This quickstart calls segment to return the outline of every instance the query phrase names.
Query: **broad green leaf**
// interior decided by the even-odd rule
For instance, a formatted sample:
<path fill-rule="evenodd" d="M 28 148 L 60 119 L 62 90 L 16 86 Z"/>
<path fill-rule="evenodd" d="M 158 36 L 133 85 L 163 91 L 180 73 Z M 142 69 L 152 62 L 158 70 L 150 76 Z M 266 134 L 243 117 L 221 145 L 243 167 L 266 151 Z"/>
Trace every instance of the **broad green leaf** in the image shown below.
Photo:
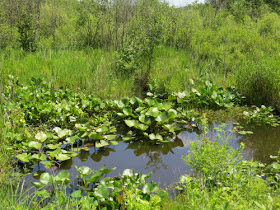
<path fill-rule="evenodd" d="M 147 130 L 149 127 L 150 126 L 146 125 L 140 123 L 138 124 L 137 124 L 134 126 L 135 128 L 140 130 L 143 131 Z"/>
<path fill-rule="evenodd" d="M 96 128 L 96 132 L 101 133 L 105 133 L 109 131 L 109 128 L 107 126 L 103 126 L 101 127 L 97 129 Z"/>
<path fill-rule="evenodd" d="M 113 169 L 106 168 L 106 164 L 102 166 L 99 170 L 99 172 L 104 173 L 102 174 L 107 174 L 111 171 L 116 169 L 116 167 L 112 168 Z"/>
<path fill-rule="evenodd" d="M 159 116 L 161 112 L 159 110 L 157 107 L 152 107 L 150 108 L 149 108 L 147 112 L 144 114 L 147 116 L 151 116 L 155 117 Z"/>
<path fill-rule="evenodd" d="M 132 97 L 130 100 L 130 103 L 133 105 L 138 105 L 138 106 L 142 104 L 142 100 L 140 98 L 136 97 Z"/>
<path fill-rule="evenodd" d="M 82 195 L 81 190 L 77 190 L 75 191 L 70 195 L 74 198 L 78 198 L 82 197 Z"/>
<path fill-rule="evenodd" d="M 116 113 L 118 116 L 123 118 L 127 116 L 126 115 L 122 113 Z"/>
<path fill-rule="evenodd" d="M 29 162 L 31 158 L 31 154 L 23 153 L 24 154 L 20 154 L 15 157 L 22 161 L 25 162 Z"/>
<path fill-rule="evenodd" d="M 31 184 L 37 188 L 37 189 L 45 186 L 45 185 L 42 184 L 38 182 L 34 182 L 30 181 Z"/>
<path fill-rule="evenodd" d="M 193 79 L 189 79 L 190 84 L 193 85 L 194 85 L 194 83 Z"/>
<path fill-rule="evenodd" d="M 71 116 L 69 118 L 70 122 L 76 122 L 77 121 L 75 117 Z"/>
<path fill-rule="evenodd" d="M 41 190 L 37 190 L 35 193 L 36 195 L 41 197 L 45 197 L 45 198 L 50 196 L 52 194 L 45 189 Z"/>
<path fill-rule="evenodd" d="M 149 194 L 157 189 L 157 184 L 153 182 L 148 182 L 150 183 L 145 184 L 143 188 L 143 193 L 148 194 Z"/>
<path fill-rule="evenodd" d="M 78 155 L 77 153 L 68 151 L 69 152 L 63 153 L 66 154 L 70 157 L 74 157 Z M 79 149 L 83 150 L 87 151 L 87 148 L 84 147 Z"/>
<path fill-rule="evenodd" d="M 41 147 L 42 145 L 43 144 L 35 141 L 31 141 L 28 145 L 31 149 L 32 148 L 39 150 Z"/>
<path fill-rule="evenodd" d="M 197 89 L 193 88 L 192 87 L 192 92 L 196 94 L 197 96 L 201 96 L 201 92 L 200 94 Z"/>
<path fill-rule="evenodd" d="M 164 112 L 157 117 L 156 120 L 157 121 L 160 123 L 164 123 L 169 121 L 170 117 L 168 112 L 164 111 L 166 112 Z"/>
<path fill-rule="evenodd" d="M 62 129 L 58 127 L 57 128 L 56 126 L 53 130 L 57 133 Z"/>
<path fill-rule="evenodd" d="M 87 129 L 86 125 L 82 124 L 75 124 L 75 127 L 79 129 L 81 132 L 85 132 Z"/>
<path fill-rule="evenodd" d="M 61 171 L 55 178 L 57 184 L 65 183 L 66 184 L 70 181 L 69 177 L 70 175 L 68 171 Z"/>
<path fill-rule="evenodd" d="M 96 133 L 97 132 L 91 132 L 89 135 L 89 137 L 93 139 L 94 140 L 101 140 L 102 138 L 102 136 L 101 135 Z"/>
<path fill-rule="evenodd" d="M 58 180 L 61 180 L 65 178 L 69 178 L 70 175 L 68 171 L 62 171 L 60 172 L 59 173 L 55 178 Z"/>
<path fill-rule="evenodd" d="M 95 194 L 100 197 L 103 198 L 108 198 L 109 196 L 109 189 L 105 186 L 103 185 L 99 185 L 95 190 Z"/>
<path fill-rule="evenodd" d="M 149 138 L 152 140 L 163 140 L 162 136 L 159 134 L 155 134 L 153 133 L 149 135 Z"/>
<path fill-rule="evenodd" d="M 158 105 L 158 108 L 161 110 L 168 111 L 172 106 L 172 102 L 170 102 L 166 101 Z"/>
<path fill-rule="evenodd" d="M 140 112 L 144 110 L 145 109 L 147 108 L 143 107 L 138 107 L 139 108 L 135 109 L 135 112 L 139 113 Z"/>
<path fill-rule="evenodd" d="M 63 161 L 71 159 L 72 158 L 65 154 L 61 154 L 61 153 L 57 155 L 54 157 L 58 160 Z"/>
<path fill-rule="evenodd" d="M 74 144 L 78 138 L 78 136 L 74 136 L 66 138 L 66 141 L 62 142 L 65 144 Z"/>
<path fill-rule="evenodd" d="M 168 112 L 170 119 L 175 119 L 177 116 L 177 111 L 173 109 L 169 109 Z"/>
<path fill-rule="evenodd" d="M 280 164 L 276 162 L 273 162 L 272 165 L 273 169 L 280 170 Z"/>
<path fill-rule="evenodd" d="M 133 136 L 126 136 L 121 139 L 124 141 L 128 141 L 136 138 Z"/>
<path fill-rule="evenodd" d="M 126 120 L 124 121 L 127 126 L 129 127 L 133 127 L 137 124 L 139 124 L 139 121 L 137 120 Z"/>
<path fill-rule="evenodd" d="M 144 124 L 150 125 L 151 123 L 151 119 L 143 114 L 142 113 L 139 117 L 139 121 Z"/>
<path fill-rule="evenodd" d="M 80 175 L 84 176 L 84 177 L 89 175 L 92 171 L 89 167 L 85 166 L 84 166 L 77 168 L 76 166 L 76 168 Z"/>
<path fill-rule="evenodd" d="M 149 106 L 155 106 L 153 105 L 157 104 L 157 100 L 154 98 L 146 98 L 145 101 Z"/>
<path fill-rule="evenodd" d="M 113 145 L 118 145 L 119 144 L 118 141 L 111 141 L 109 142 Z"/>
<path fill-rule="evenodd" d="M 122 98 L 121 101 L 123 104 L 127 106 L 129 104 L 130 100 L 129 98 Z"/>
<path fill-rule="evenodd" d="M 105 135 L 104 138 L 110 141 L 116 138 L 117 135 Z"/>
<path fill-rule="evenodd" d="M 44 160 L 48 159 L 47 158 L 45 154 L 34 154 L 33 153 L 32 158 L 43 161 Z"/>
<path fill-rule="evenodd" d="M 168 131 L 173 132 L 176 130 L 177 130 L 177 126 L 176 123 L 172 123 L 174 124 L 167 124 L 163 125 L 163 128 Z"/>
<path fill-rule="evenodd" d="M 40 163 L 43 165 L 48 166 L 52 166 L 54 164 L 50 161 L 41 161 Z"/>
<path fill-rule="evenodd" d="M 61 144 L 62 143 L 60 143 L 53 145 L 54 144 L 49 144 L 45 145 L 46 148 L 51 149 L 53 150 L 58 148 Z"/>
<path fill-rule="evenodd" d="M 140 183 L 144 186 L 145 184 L 145 180 L 152 176 L 153 173 L 151 172 L 148 174 L 144 174 L 140 173 L 139 176 Z"/>
<path fill-rule="evenodd" d="M 127 116 L 133 115 L 132 114 L 132 108 L 131 107 L 127 107 L 123 109 L 123 113 Z"/>
<path fill-rule="evenodd" d="M 50 174 L 45 172 L 46 173 L 41 174 L 40 178 L 40 182 L 46 185 L 49 183 L 52 183 L 53 182 L 53 178 Z"/>
<path fill-rule="evenodd" d="M 178 92 L 177 95 L 178 98 L 181 99 L 185 98 L 186 97 L 186 93 L 184 92 Z"/>
<path fill-rule="evenodd" d="M 37 133 L 35 137 L 38 141 L 43 142 L 47 139 L 47 135 L 43 132 L 38 132 L 40 133 Z"/>
<path fill-rule="evenodd" d="M 251 131 L 239 131 L 238 133 L 242 135 L 251 134 L 253 134 L 253 132 Z"/>
<path fill-rule="evenodd" d="M 102 173 L 98 171 L 94 174 L 94 175 L 87 179 L 87 182 L 90 183 L 94 183 L 100 179 L 102 178 Z"/>
<path fill-rule="evenodd" d="M 64 130 L 59 130 L 57 133 L 57 134 L 59 138 L 63 138 L 68 135 L 69 135 L 69 130 L 67 129 L 62 129 Z"/>
<path fill-rule="evenodd" d="M 103 147 L 107 146 L 110 144 L 106 141 L 104 140 L 100 140 L 102 141 L 96 143 L 96 147 L 100 148 Z"/>

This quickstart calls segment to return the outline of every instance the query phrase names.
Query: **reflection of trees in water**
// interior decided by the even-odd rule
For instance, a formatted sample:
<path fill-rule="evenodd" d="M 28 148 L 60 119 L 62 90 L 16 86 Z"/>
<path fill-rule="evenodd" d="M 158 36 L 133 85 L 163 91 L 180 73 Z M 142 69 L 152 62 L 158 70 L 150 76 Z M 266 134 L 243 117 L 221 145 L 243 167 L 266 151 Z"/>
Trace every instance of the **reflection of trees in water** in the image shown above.
<path fill-rule="evenodd" d="M 245 148 L 249 148 L 249 149 L 253 150 L 253 157 L 255 161 L 259 161 L 265 163 L 271 163 L 270 155 L 277 155 L 278 151 L 280 148 L 280 127 L 272 128 L 274 127 L 258 127 L 252 130 L 254 134 L 245 136 L 240 140 L 245 143 Z"/>
<path fill-rule="evenodd" d="M 145 169 L 153 168 L 152 169 L 153 174 L 154 173 L 158 170 L 162 168 L 167 170 L 168 166 L 162 162 L 162 158 L 160 153 L 150 153 L 150 154 L 146 156 L 149 157 L 149 161 L 147 163 Z"/>
<path fill-rule="evenodd" d="M 146 155 L 149 159 L 146 165 L 146 169 L 149 168 L 153 168 L 153 173 L 161 168 L 163 168 L 167 169 L 167 165 L 163 163 L 162 157 L 163 155 L 167 155 L 170 153 L 174 154 L 173 149 L 174 148 L 179 147 L 183 147 L 184 145 L 181 139 L 176 138 L 173 142 L 164 143 L 156 144 L 151 144 L 151 142 L 147 141 L 135 141 L 127 142 L 128 144 L 126 148 L 126 150 L 130 150 L 129 149 L 133 150 L 134 155 L 137 156 Z M 95 162 L 99 162 L 101 161 L 103 157 L 105 157 L 109 156 L 112 152 L 116 152 L 116 150 L 112 148 L 108 147 L 98 148 L 94 148 L 94 152 L 90 155 L 90 151 L 81 151 L 76 158 L 78 158 L 83 162 L 87 161 L 89 157 Z M 60 170 L 70 170 L 73 163 L 73 161 L 71 158 L 70 160 L 64 161 L 60 167 Z"/>
<path fill-rule="evenodd" d="M 73 158 L 70 159 L 62 162 L 62 163 L 59 168 L 59 170 L 70 170 L 72 165 L 73 165 Z"/>
<path fill-rule="evenodd" d="M 142 141 L 143 142 L 138 141 L 132 142 L 129 143 L 126 149 L 130 149 L 134 150 L 134 154 L 137 156 L 140 156 L 144 154 L 149 158 L 149 160 L 146 165 L 146 169 L 151 168 L 154 173 L 158 170 L 162 168 L 167 169 L 168 167 L 167 165 L 163 163 L 162 158 L 163 155 L 166 155 L 170 153 L 174 154 L 173 150 L 172 149 L 176 147 L 183 147 L 184 145 L 181 139 L 175 138 L 174 142 L 170 142 L 161 144 L 151 144 L 150 142 L 146 142 Z"/>
<path fill-rule="evenodd" d="M 90 155 L 90 157 L 93 161 L 98 162 L 100 162 L 102 158 L 102 157 L 107 156 L 111 155 L 110 154 L 110 152 L 117 152 L 114 149 L 110 148 L 101 148 L 99 149 Z"/>

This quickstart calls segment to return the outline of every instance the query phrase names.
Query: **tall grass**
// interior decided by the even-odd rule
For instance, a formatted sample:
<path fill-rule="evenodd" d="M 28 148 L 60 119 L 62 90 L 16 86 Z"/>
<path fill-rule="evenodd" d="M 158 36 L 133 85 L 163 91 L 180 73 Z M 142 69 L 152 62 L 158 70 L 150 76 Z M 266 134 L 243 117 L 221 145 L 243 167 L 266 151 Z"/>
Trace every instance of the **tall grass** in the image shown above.
<path fill-rule="evenodd" d="M 280 108 L 280 70 L 279 66 L 280 64 L 279 60 L 268 57 L 264 57 L 263 59 L 256 62 L 249 61 L 241 66 L 236 73 L 235 78 L 236 76 L 236 84 L 240 92 L 246 97 L 249 104 L 253 104 L 259 106 L 263 105 L 275 107 L 279 112 Z"/>
<path fill-rule="evenodd" d="M 61 51 L 47 50 L 40 51 L 33 53 L 27 53 L 21 50 L 11 50 L 1 51 L 0 55 L 3 66 L 3 77 L 5 82 L 7 82 L 7 76 L 10 74 L 20 77 L 22 81 L 26 82 L 32 77 L 41 78 L 51 83 L 55 88 L 59 88 L 61 86 L 75 90 L 80 90 L 95 94 L 100 97 L 120 97 L 131 94 L 131 88 L 132 90 L 131 82 L 127 81 L 123 81 L 116 77 L 114 70 L 115 59 L 114 52 L 99 49 L 95 50 L 91 49 L 87 49 L 82 51 L 74 50 L 59 50 Z"/>
<path fill-rule="evenodd" d="M 21 78 L 21 81 L 26 82 L 32 77 L 42 78 L 50 83 L 56 88 L 63 87 L 78 91 L 82 91 L 93 94 L 102 98 L 118 98 L 135 95 L 140 96 L 144 87 L 138 84 L 137 80 L 143 81 L 147 84 L 151 84 L 155 91 L 163 93 L 171 93 L 175 91 L 182 91 L 190 88 L 189 79 L 192 78 L 204 77 L 215 82 L 219 86 L 225 87 L 235 85 L 241 93 L 247 97 L 249 104 L 273 106 L 280 111 L 280 84 L 279 55 L 276 54 L 273 56 L 259 52 L 258 60 L 254 54 L 242 54 L 235 52 L 231 54 L 229 50 L 225 51 L 231 59 L 229 63 L 220 59 L 221 55 L 217 52 L 208 52 L 207 56 L 193 50 L 178 49 L 161 45 L 155 48 L 151 68 L 149 75 L 143 75 L 139 73 L 143 67 L 141 63 L 137 68 L 135 74 L 119 75 L 117 66 L 118 52 L 108 50 L 87 48 L 83 50 L 42 50 L 31 54 L 21 50 L 8 49 L 0 51 L 0 61 L 3 71 L 2 73 L 3 83 L 7 83 L 7 78 L 10 73 Z M 212 45 L 216 44 L 211 39 L 206 41 Z M 230 44 L 226 43 L 225 47 Z"/>

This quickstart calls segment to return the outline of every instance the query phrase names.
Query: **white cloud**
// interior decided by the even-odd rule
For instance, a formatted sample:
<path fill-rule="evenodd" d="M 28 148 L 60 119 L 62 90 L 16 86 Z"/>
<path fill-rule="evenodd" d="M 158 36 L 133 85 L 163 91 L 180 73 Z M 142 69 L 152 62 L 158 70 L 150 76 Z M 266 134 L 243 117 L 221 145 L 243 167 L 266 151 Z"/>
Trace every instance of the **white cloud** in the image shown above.
<path fill-rule="evenodd" d="M 175 7 L 183 6 L 187 6 L 185 5 L 193 3 L 197 0 L 165 0 L 171 4 L 169 5 L 177 6 Z M 202 3 L 205 1 L 203 0 L 198 0 L 198 3 Z"/>

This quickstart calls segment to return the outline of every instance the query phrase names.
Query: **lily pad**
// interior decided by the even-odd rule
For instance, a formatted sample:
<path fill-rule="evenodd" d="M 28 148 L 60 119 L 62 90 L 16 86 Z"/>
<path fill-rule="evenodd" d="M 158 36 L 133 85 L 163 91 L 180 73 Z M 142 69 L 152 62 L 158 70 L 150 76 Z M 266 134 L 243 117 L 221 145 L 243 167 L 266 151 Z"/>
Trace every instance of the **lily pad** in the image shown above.
<path fill-rule="evenodd" d="M 151 116 L 155 117 L 159 116 L 161 112 L 159 110 L 157 107 L 153 107 L 149 108 L 149 110 L 144 114 L 147 116 Z"/>
<path fill-rule="evenodd" d="M 31 154 L 25 153 L 21 154 L 20 154 L 16 156 L 18 159 L 24 162 L 29 162 L 31 158 Z"/>
<path fill-rule="evenodd" d="M 149 125 L 151 124 L 151 119 L 147 116 L 146 116 L 143 114 L 142 113 L 139 117 L 139 121 L 144 124 Z"/>
<path fill-rule="evenodd" d="M 100 140 L 102 141 L 96 143 L 96 147 L 100 148 L 103 147 L 107 146 L 110 144 L 106 141 L 104 140 Z"/>
<path fill-rule="evenodd" d="M 31 149 L 32 148 L 39 150 L 41 147 L 42 145 L 43 144 L 35 141 L 31 141 L 28 145 Z"/>
<path fill-rule="evenodd" d="M 38 141 L 43 142 L 47 139 L 47 135 L 43 132 L 38 132 L 40 133 L 37 133 L 35 137 Z"/>

